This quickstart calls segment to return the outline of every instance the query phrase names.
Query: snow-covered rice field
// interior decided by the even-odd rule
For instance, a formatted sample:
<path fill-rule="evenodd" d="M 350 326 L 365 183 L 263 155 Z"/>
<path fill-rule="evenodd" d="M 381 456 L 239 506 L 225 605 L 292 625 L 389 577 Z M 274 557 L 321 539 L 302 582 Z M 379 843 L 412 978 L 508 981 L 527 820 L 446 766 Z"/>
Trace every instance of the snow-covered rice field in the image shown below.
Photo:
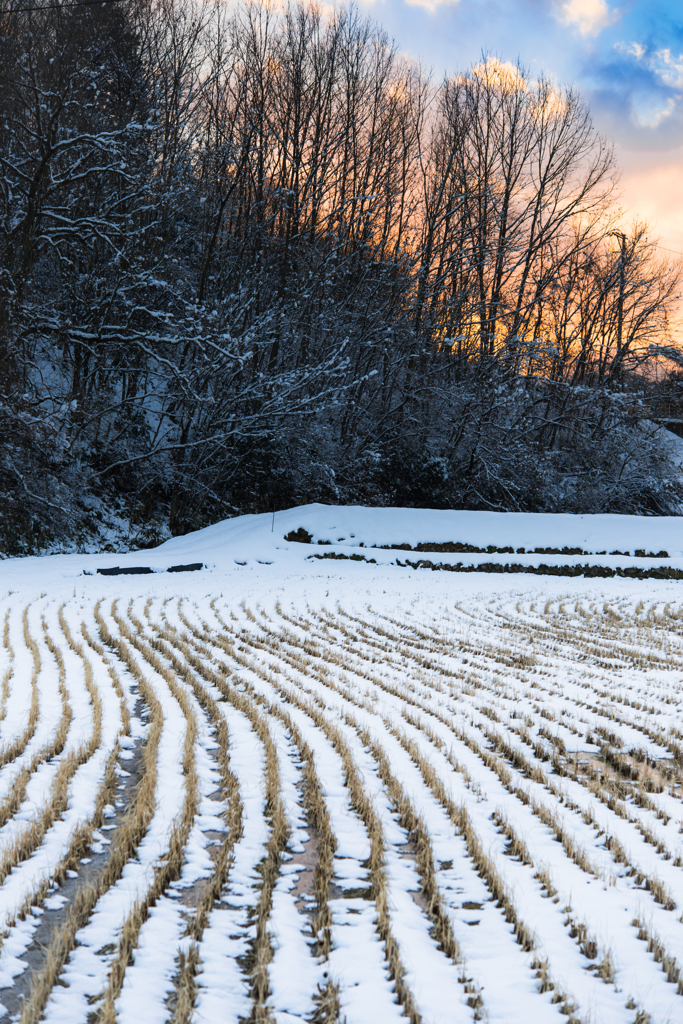
<path fill-rule="evenodd" d="M 348 1022 L 454 1022 L 637 1024 L 683 1021 L 683 720 L 681 716 L 683 582 L 568 579 L 413 571 L 379 559 L 376 564 L 310 560 L 311 546 L 283 541 L 285 529 L 310 528 L 315 516 L 296 509 L 272 529 L 271 516 L 244 518 L 234 536 L 215 528 L 126 559 L 157 568 L 202 556 L 211 569 L 181 575 L 81 576 L 122 557 L 61 556 L 0 563 L 0 1020 L 65 1022 Z M 365 545 L 420 541 L 419 512 L 398 525 L 388 517 Z M 353 531 L 353 510 L 344 510 L 346 538 Z"/>

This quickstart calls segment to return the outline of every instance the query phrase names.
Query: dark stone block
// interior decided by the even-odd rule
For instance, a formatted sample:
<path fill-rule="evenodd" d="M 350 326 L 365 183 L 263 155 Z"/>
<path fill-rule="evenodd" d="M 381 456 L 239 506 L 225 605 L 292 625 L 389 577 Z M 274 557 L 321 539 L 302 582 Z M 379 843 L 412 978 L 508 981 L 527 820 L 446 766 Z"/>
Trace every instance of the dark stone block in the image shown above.
<path fill-rule="evenodd" d="M 150 574 L 154 571 L 148 567 L 113 567 L 111 568 L 98 568 L 97 573 L 105 576 L 126 575 Z"/>

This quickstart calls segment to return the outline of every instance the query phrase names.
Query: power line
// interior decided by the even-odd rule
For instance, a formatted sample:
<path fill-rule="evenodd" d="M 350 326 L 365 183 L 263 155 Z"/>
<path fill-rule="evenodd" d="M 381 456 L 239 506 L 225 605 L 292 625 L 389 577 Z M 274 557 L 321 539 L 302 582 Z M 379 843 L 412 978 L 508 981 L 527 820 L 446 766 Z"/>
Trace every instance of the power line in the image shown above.
<path fill-rule="evenodd" d="M 662 246 L 657 243 L 654 243 L 656 247 L 664 250 L 665 251 L 673 253 L 678 255 L 683 256 L 683 252 L 678 251 L 676 250 L 672 250 L 666 247 Z"/>
<path fill-rule="evenodd" d="M 17 13 L 32 12 L 43 12 L 56 10 L 58 11 L 64 8 L 69 8 L 87 6 L 103 6 L 113 3 L 121 2 L 121 0 L 69 0 L 69 2 L 43 6 L 18 7 L 7 10 L 0 11 L 0 16 L 4 16 Z"/>

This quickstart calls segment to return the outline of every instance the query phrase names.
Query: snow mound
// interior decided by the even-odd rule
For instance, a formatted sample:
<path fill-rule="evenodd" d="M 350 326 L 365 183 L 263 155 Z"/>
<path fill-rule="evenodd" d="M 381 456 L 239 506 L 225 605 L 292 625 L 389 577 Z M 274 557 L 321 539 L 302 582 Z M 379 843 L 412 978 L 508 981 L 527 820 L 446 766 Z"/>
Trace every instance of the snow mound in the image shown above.
<path fill-rule="evenodd" d="M 285 576 L 292 572 L 310 574 L 315 556 L 376 560 L 378 564 L 396 567 L 397 558 L 406 558 L 401 546 L 423 552 L 440 551 L 438 561 L 457 562 L 470 567 L 483 563 L 512 562 L 529 567 L 543 563 L 553 566 L 588 564 L 615 567 L 667 566 L 683 570 L 683 517 L 644 518 L 639 516 L 508 513 L 309 504 L 278 512 L 234 517 L 188 535 L 171 539 L 156 548 L 122 554 L 89 553 L 6 559 L 0 565 L 3 585 L 11 589 L 48 584 L 51 575 L 58 579 L 92 574 L 101 584 L 108 577 L 97 574 L 100 569 L 144 567 L 165 575 L 173 566 L 201 562 L 204 571 L 233 573 L 246 564 L 253 570 L 267 565 L 269 575 Z"/>
<path fill-rule="evenodd" d="M 281 547 L 285 537 L 301 528 L 311 535 L 313 544 L 377 547 L 405 544 L 457 543 L 483 549 L 509 547 L 531 551 L 537 548 L 579 548 L 585 553 L 646 551 L 655 553 L 665 549 L 671 557 L 683 555 L 683 517 L 649 518 L 616 514 L 592 515 L 512 513 L 404 508 L 378 508 L 310 504 L 279 512 L 244 516 L 224 521 L 181 538 L 175 538 L 156 548 L 154 554 L 197 561 L 201 557 L 215 562 L 238 555 L 257 557 Z"/>

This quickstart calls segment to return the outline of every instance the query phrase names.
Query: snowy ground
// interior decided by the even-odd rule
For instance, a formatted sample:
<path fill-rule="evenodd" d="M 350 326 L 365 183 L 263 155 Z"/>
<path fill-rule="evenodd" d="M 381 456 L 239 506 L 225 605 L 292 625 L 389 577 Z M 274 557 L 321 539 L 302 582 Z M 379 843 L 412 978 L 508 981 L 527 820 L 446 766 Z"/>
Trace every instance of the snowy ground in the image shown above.
<path fill-rule="evenodd" d="M 345 1021 L 356 1024 L 410 1020 L 433 1024 L 478 1020 L 514 1024 L 570 1021 L 602 1024 L 683 1022 L 683 767 L 681 582 L 462 574 L 406 568 L 396 561 L 416 557 L 389 545 L 459 545 L 482 550 L 439 553 L 439 561 L 507 560 L 567 564 L 683 566 L 682 521 L 615 516 L 535 516 L 309 506 L 270 516 L 243 517 L 148 551 L 119 556 L 71 555 L 0 562 L 0 1021 L 131 1022 Z M 107 577 L 89 574 L 111 564 L 150 566 L 155 575 Z M 376 562 L 311 558 L 320 553 L 358 555 Z M 199 561 L 200 572 L 168 574 L 169 566 Z M 538 553 L 534 548 L 580 549 L 579 555 Z M 301 527 L 312 544 L 284 540 Z"/>

